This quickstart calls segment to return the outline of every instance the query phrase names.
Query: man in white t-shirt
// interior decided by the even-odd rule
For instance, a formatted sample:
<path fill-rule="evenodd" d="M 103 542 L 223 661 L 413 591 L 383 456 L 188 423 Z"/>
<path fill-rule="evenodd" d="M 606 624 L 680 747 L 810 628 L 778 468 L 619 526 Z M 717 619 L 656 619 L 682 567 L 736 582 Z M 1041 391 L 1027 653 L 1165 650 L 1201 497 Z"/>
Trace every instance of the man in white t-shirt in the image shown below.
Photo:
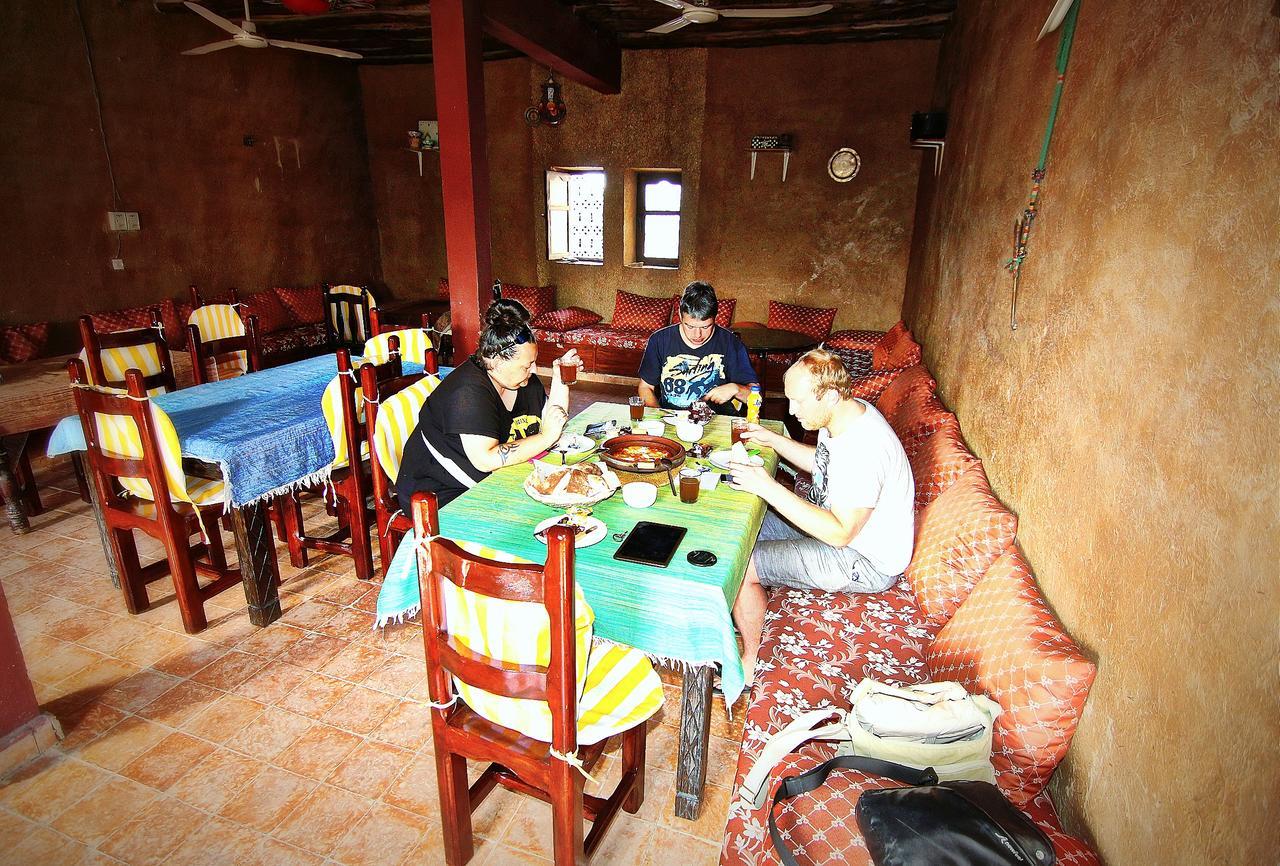
<path fill-rule="evenodd" d="M 913 547 L 914 487 L 909 461 L 895 432 L 871 404 L 852 396 L 852 382 L 839 357 L 823 348 L 807 352 L 787 372 L 784 385 L 790 411 L 806 430 L 819 431 L 815 448 L 755 425 L 748 426 L 742 440 L 776 449 L 780 458 L 813 475 L 813 484 L 804 498 L 779 484 L 761 467 L 731 464 L 732 483 L 738 488 L 760 495 L 769 506 L 733 614 L 744 643 L 744 663 L 748 684 L 753 680 L 754 666 L 760 644 L 769 586 L 836 592 L 881 592 L 896 583 L 909 563 Z"/>

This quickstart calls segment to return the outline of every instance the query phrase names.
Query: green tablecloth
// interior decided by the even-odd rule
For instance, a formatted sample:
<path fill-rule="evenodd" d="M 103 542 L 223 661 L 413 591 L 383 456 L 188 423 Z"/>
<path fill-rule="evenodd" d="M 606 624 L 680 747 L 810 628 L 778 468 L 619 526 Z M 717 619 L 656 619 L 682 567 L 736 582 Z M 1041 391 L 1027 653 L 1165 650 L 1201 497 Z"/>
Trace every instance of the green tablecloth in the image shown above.
<path fill-rule="evenodd" d="M 620 492 L 593 507 L 593 515 L 607 523 L 608 533 L 603 541 L 576 552 L 576 579 L 595 614 L 595 636 L 634 647 L 656 659 L 673 664 L 720 664 L 723 691 L 730 706 L 743 689 L 743 674 L 730 612 L 742 580 L 765 510 L 764 500 L 721 483 L 714 492 L 702 491 L 696 504 L 684 504 L 670 492 L 664 472 L 646 477 L 658 483 L 658 501 L 647 510 L 627 507 Z M 534 525 L 559 511 L 536 502 L 524 492 L 523 483 L 532 468 L 526 464 L 497 471 L 440 511 L 442 537 L 474 542 L 538 562 L 545 560 L 546 547 L 532 535 Z M 612 534 L 627 532 L 640 520 L 685 526 L 689 529 L 667 569 L 618 561 L 612 558 L 619 545 Z M 627 405 L 596 402 L 570 422 L 567 429 L 581 433 L 592 422 L 614 419 L 627 424 Z M 417 586 L 411 542 L 401 546 L 389 570 L 384 595 L 409 578 Z M 729 447 L 729 419 L 719 415 L 708 424 L 702 441 L 716 448 Z M 709 568 L 688 563 L 687 553 L 700 548 L 716 554 L 717 563 Z M 767 471 L 776 471 L 777 453 L 765 448 L 762 453 Z M 782 423 L 769 421 L 766 426 L 781 431 Z"/>

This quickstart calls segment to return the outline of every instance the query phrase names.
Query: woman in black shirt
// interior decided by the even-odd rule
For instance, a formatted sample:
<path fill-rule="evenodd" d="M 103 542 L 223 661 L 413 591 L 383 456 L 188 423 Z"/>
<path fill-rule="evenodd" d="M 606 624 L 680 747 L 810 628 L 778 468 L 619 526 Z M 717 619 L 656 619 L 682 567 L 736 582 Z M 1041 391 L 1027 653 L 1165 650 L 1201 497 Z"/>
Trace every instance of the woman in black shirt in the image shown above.
<path fill-rule="evenodd" d="M 407 442 L 395 486 L 401 509 L 408 514 L 413 492 L 433 491 L 442 507 L 499 468 L 521 463 L 551 447 L 559 438 L 567 421 L 568 389 L 560 380 L 560 363 L 576 363 L 576 353 L 572 350 L 554 364 L 550 397 L 535 373 L 537 350 L 527 310 L 515 300 L 498 299 L 486 311 L 477 352 L 446 376 L 423 404 L 417 426 Z"/>

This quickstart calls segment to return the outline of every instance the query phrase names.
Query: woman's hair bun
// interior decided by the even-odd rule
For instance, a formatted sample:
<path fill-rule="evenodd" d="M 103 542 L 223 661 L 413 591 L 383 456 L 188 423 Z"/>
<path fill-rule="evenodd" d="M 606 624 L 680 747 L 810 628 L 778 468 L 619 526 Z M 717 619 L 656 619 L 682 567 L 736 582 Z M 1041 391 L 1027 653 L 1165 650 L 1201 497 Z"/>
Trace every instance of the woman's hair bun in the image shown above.
<path fill-rule="evenodd" d="M 512 299 L 504 299 L 500 298 L 492 303 L 485 312 L 485 327 L 504 332 L 513 331 L 521 325 L 528 323 L 531 318 L 529 311 L 520 303 Z"/>

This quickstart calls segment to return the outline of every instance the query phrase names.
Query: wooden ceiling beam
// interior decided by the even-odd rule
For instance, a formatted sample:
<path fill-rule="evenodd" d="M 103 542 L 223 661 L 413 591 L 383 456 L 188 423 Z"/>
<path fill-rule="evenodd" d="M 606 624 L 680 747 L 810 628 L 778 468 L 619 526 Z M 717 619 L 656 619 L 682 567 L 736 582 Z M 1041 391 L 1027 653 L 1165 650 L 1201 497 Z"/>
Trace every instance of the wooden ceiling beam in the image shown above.
<path fill-rule="evenodd" d="M 621 49 L 616 38 L 593 29 L 569 9 L 554 0 L 486 0 L 483 7 L 483 25 L 485 32 L 565 77 L 605 94 L 618 94 L 621 89 Z"/>

